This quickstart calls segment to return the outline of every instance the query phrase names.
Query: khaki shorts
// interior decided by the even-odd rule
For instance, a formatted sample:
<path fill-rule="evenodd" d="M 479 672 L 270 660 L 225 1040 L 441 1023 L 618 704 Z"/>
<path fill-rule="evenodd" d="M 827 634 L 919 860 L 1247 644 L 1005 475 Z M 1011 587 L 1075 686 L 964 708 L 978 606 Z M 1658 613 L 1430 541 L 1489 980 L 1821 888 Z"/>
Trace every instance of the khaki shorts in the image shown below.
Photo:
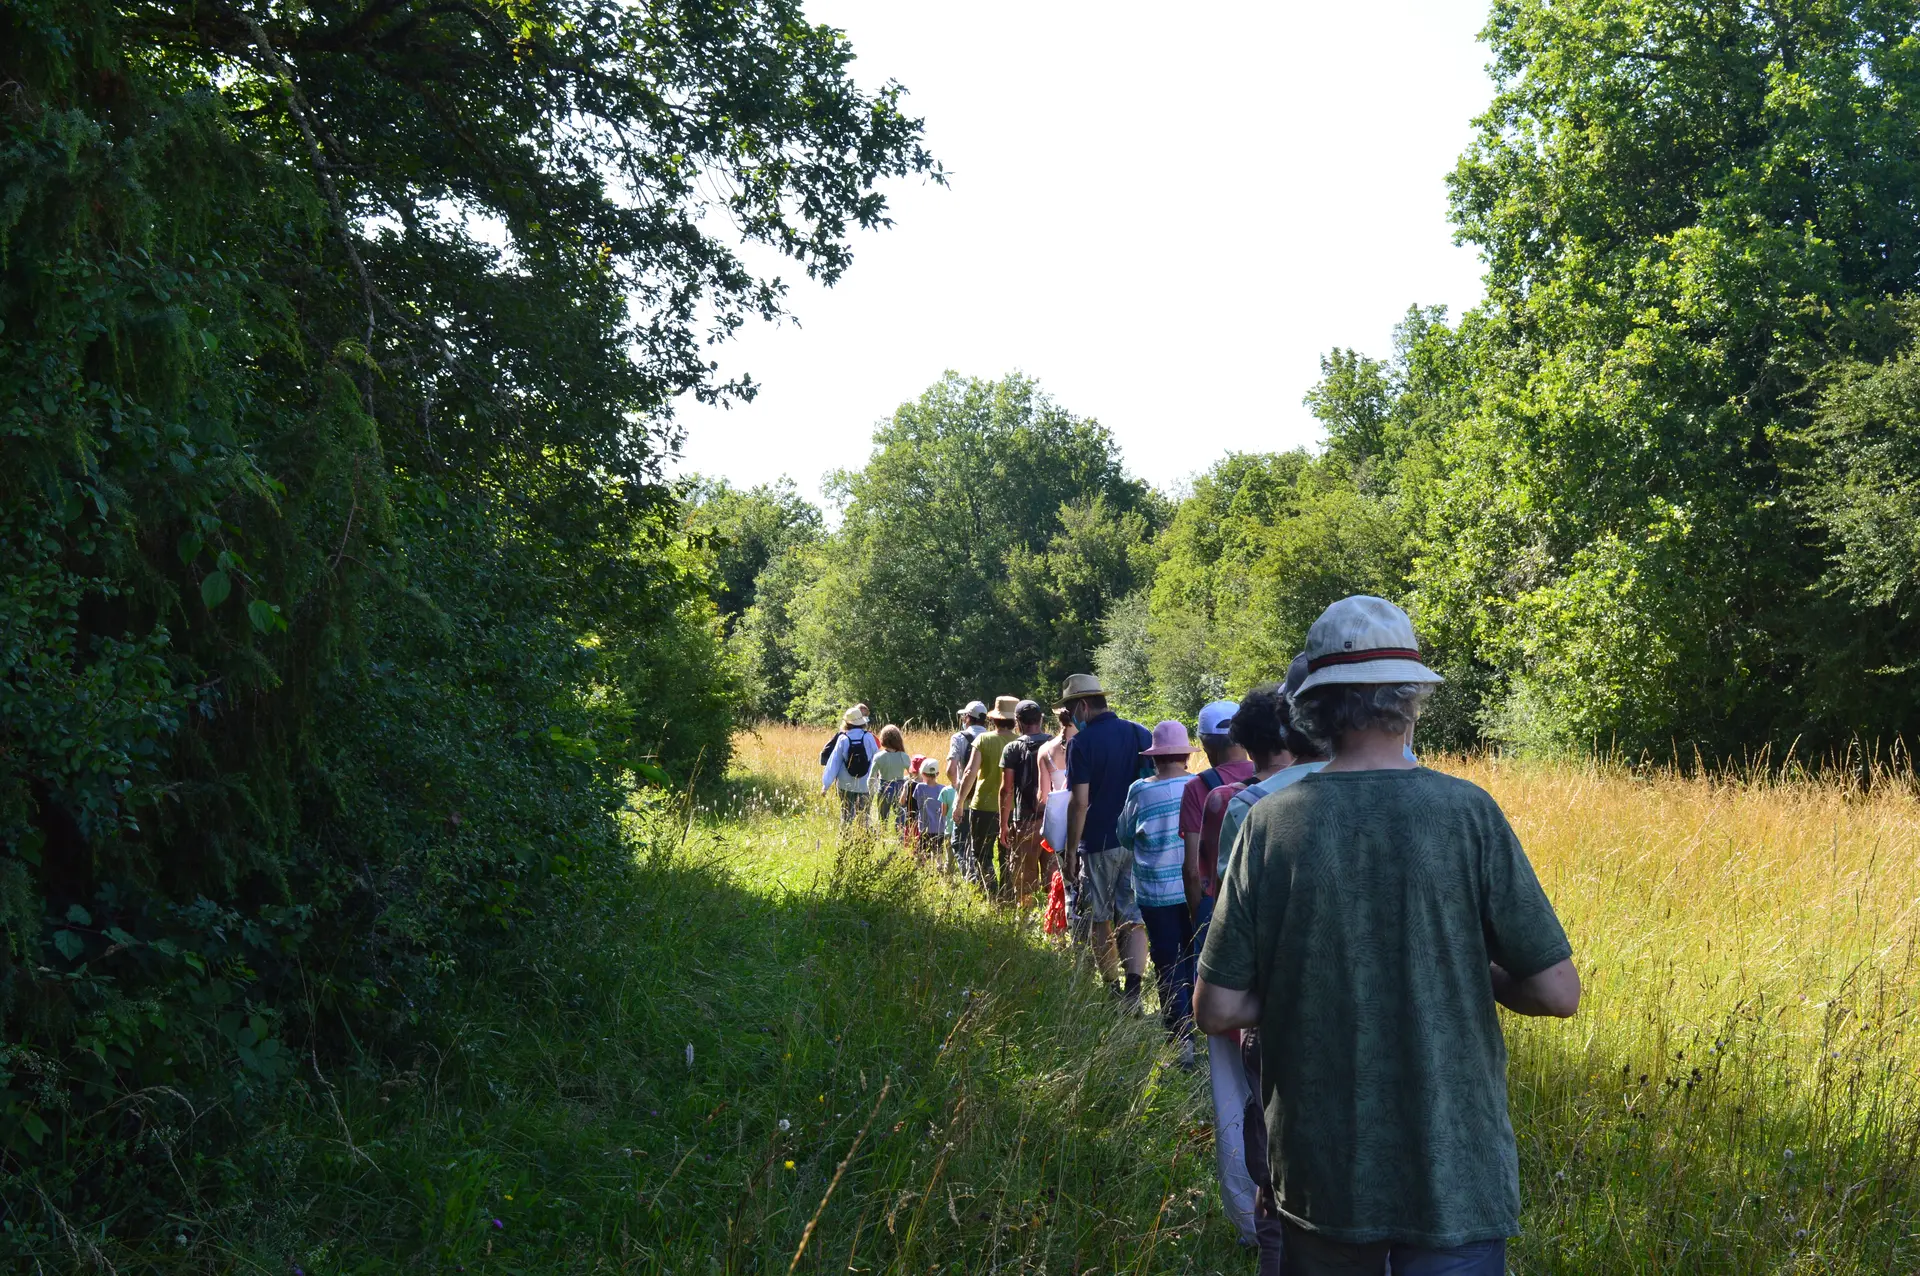
<path fill-rule="evenodd" d="M 1078 857 L 1075 904 L 1078 919 L 1097 924 L 1105 922 L 1140 924 L 1142 919 L 1136 898 L 1133 876 L 1133 856 L 1130 850 L 1116 847 L 1096 852 L 1082 852 Z"/>

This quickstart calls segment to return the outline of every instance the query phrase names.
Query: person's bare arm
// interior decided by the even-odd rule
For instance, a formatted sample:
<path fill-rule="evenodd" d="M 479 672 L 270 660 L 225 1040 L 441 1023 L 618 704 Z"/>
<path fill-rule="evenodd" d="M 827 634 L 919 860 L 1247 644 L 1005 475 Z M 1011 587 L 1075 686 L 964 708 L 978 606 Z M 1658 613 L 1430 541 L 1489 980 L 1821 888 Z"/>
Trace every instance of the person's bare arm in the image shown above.
<path fill-rule="evenodd" d="M 1228 989 L 1210 983 L 1203 977 L 1196 980 L 1193 998 L 1194 1021 L 1206 1034 L 1217 1035 L 1231 1030 L 1258 1027 L 1262 1008 L 1260 997 L 1252 991 Z"/>
<path fill-rule="evenodd" d="M 1497 963 L 1489 963 L 1494 995 L 1498 1003 L 1515 1013 L 1528 1016 L 1569 1018 L 1577 1013 L 1581 992 L 1580 978 L 1572 960 L 1568 958 L 1523 980 L 1516 980 Z"/>
<path fill-rule="evenodd" d="M 1184 836 L 1185 854 L 1183 865 L 1183 881 L 1188 904 L 1191 909 L 1199 909 L 1205 894 L 1201 871 L 1200 858 L 1201 833 L 1191 833 Z"/>
<path fill-rule="evenodd" d="M 955 784 L 956 798 L 956 809 L 965 809 L 970 803 L 973 788 L 978 776 L 980 753 L 976 740 L 975 746 L 970 752 L 959 779 Z"/>
<path fill-rule="evenodd" d="M 1012 845 L 1012 811 L 1015 788 L 1013 772 L 1003 768 L 998 796 L 998 804 L 1002 838 L 1008 845 Z"/>

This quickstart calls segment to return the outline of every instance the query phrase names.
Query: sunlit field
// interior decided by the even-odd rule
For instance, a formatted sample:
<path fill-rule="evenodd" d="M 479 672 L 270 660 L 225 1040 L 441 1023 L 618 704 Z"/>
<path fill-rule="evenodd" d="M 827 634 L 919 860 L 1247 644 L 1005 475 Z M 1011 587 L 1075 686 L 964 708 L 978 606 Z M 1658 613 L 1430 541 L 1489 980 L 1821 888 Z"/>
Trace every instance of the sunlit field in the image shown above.
<path fill-rule="evenodd" d="M 1525 1235 L 1513 1251 L 1520 1272 L 1908 1272 L 1920 1267 L 1915 1158 L 1920 1157 L 1920 975 L 1914 953 L 1920 872 L 1920 808 L 1910 774 L 1881 775 L 1868 796 L 1835 781 L 1719 782 L 1608 769 L 1435 758 L 1428 762 L 1487 787 L 1509 814 L 1572 938 L 1587 990 L 1580 1017 L 1570 1022 L 1507 1019 L 1514 1115 L 1522 1153 Z M 789 793 L 817 791 L 823 729 L 768 728 L 740 737 L 738 766 Z M 944 753 L 946 732 L 915 734 L 912 751 Z"/>

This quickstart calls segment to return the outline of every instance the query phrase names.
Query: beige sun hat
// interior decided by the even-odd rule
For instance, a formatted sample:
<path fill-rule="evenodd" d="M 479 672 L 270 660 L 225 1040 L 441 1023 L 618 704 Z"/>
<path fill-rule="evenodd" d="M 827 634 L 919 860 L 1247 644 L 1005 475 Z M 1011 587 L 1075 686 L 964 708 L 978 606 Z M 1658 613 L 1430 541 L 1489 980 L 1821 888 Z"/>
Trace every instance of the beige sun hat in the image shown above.
<path fill-rule="evenodd" d="M 1106 696 L 1105 689 L 1097 677 L 1091 674 L 1073 674 L 1067 678 L 1063 686 L 1059 700 L 1064 705 L 1076 700 L 1090 696 Z"/>
<path fill-rule="evenodd" d="M 1319 686 L 1341 684 L 1440 683 L 1445 680 L 1423 662 L 1409 617 L 1401 608 L 1382 598 L 1356 594 L 1332 603 L 1312 625 L 1306 643 L 1307 674 L 1293 694 L 1300 694 Z"/>
<path fill-rule="evenodd" d="M 994 708 L 986 714 L 990 720 L 1012 722 L 1016 721 L 1019 697 L 1011 695 L 1001 695 L 996 697 Z"/>
<path fill-rule="evenodd" d="M 867 725 L 869 721 L 868 715 L 861 706 L 856 705 L 852 708 L 848 709 L 843 716 L 844 725 L 857 727 Z"/>

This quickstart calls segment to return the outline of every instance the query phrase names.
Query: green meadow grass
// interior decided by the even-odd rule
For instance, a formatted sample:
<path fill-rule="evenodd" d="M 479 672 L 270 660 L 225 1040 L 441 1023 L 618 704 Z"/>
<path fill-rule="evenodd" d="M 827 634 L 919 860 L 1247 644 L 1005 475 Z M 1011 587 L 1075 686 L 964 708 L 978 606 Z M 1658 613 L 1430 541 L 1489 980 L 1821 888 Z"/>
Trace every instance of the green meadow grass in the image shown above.
<path fill-rule="evenodd" d="M 185 1219 L 180 1253 L 120 1262 L 118 1270 L 366 1272 L 1253 1272 L 1219 1209 L 1205 1078 L 1173 1069 L 1154 1020 L 1120 1018 L 1086 968 L 1042 940 L 1032 921 L 992 910 L 883 841 L 843 837 L 833 816 L 806 796 L 811 736 L 763 740 L 717 810 L 654 804 L 632 816 L 633 864 L 605 871 L 582 909 L 460 973 L 448 1028 L 408 1062 L 312 1071 L 246 1160 L 247 1201 Z M 1914 955 L 1920 874 L 1920 806 L 1905 789 L 1867 800 L 1827 785 L 1720 784 L 1583 769 L 1441 760 L 1489 788 L 1509 813 L 1572 935 L 1588 991 L 1572 1022 L 1506 1020 L 1524 1207 L 1510 1268 L 1517 1273 L 1909 1273 L 1920 1269 L 1920 1043 L 1912 1039 L 1920 982 Z"/>
<path fill-rule="evenodd" d="M 271 1271 L 764 1272 L 806 1271 L 1237 1271 L 1246 1267 L 1214 1191 L 1206 1080 L 1174 1069 L 1155 1020 L 1121 1017 L 1088 971 L 1042 941 L 1034 923 L 993 911 L 878 840 L 842 837 L 835 821 L 785 787 L 743 782 L 728 815 L 655 813 L 637 820 L 635 871 L 605 882 L 592 909 L 468 981 L 453 1037 L 396 1074 L 350 1076 L 311 1090 L 279 1136 L 301 1156 L 287 1186 L 297 1200 L 275 1218 L 257 1217 L 224 1250 L 237 1263 Z"/>

